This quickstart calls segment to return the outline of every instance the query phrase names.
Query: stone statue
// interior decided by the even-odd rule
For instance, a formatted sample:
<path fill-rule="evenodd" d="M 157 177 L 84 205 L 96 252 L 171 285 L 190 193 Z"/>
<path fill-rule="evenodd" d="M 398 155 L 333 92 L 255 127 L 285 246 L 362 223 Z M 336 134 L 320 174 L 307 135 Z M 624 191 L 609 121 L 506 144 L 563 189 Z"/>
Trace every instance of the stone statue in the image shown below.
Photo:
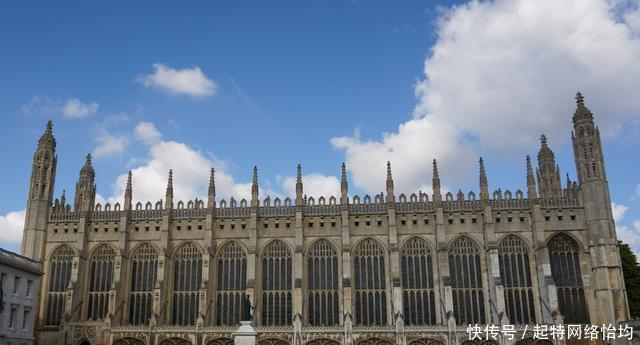
<path fill-rule="evenodd" d="M 243 297 L 242 310 L 241 317 L 241 321 L 252 321 L 253 319 L 253 311 L 254 307 L 251 303 L 250 297 L 249 295 L 245 295 L 244 299 Z"/>

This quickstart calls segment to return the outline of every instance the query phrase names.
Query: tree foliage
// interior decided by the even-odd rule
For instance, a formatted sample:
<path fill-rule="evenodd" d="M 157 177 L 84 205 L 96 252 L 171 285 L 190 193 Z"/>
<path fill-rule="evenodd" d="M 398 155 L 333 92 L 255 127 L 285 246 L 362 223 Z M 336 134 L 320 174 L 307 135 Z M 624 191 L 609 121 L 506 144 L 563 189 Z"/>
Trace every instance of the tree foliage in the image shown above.
<path fill-rule="evenodd" d="M 631 319 L 640 318 L 640 266 L 638 263 L 636 256 L 631 250 L 628 244 L 620 242 L 619 249 L 622 263 L 625 285 L 630 311 Z"/>

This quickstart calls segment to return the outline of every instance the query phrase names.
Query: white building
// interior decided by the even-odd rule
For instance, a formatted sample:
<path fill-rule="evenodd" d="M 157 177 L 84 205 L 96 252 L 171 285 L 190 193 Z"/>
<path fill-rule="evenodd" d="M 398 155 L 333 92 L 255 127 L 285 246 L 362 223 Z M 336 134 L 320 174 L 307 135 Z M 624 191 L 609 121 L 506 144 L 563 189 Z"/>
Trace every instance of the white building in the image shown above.
<path fill-rule="evenodd" d="M 34 343 L 34 336 L 33 332 L 35 316 L 37 312 L 39 283 L 42 272 L 40 262 L 28 258 L 0 248 L 0 282 L 2 290 L 0 305 L 0 345 L 29 345 Z"/>

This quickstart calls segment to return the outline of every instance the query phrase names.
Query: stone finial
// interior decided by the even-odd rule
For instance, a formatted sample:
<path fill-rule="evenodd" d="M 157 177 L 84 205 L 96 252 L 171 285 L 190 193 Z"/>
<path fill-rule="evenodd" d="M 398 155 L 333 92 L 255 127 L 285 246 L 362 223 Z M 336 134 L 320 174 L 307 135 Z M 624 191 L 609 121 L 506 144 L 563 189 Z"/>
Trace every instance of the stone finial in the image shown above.
<path fill-rule="evenodd" d="M 131 210 L 132 204 L 132 171 L 130 170 L 129 169 L 128 173 L 125 192 L 124 199 L 125 199 L 124 204 L 125 211 Z"/>
<path fill-rule="evenodd" d="M 481 157 L 480 156 L 479 163 L 479 173 L 480 193 L 480 197 L 482 201 L 488 202 L 489 200 L 488 184 L 484 164 L 483 158 Z"/>
<path fill-rule="evenodd" d="M 535 180 L 532 167 L 531 160 L 530 156 L 528 154 L 526 157 L 527 180 L 528 198 L 532 200 L 537 198 L 537 194 Z"/>
<path fill-rule="evenodd" d="M 80 172 L 80 176 L 82 177 L 84 176 L 92 178 L 95 177 L 95 172 L 92 166 L 92 157 L 90 153 L 86 155 L 86 158 L 85 163 Z"/>
<path fill-rule="evenodd" d="M 340 202 L 343 207 L 347 207 L 345 206 L 348 205 L 348 186 L 346 170 L 346 166 L 345 162 L 342 162 L 341 169 L 341 195 Z"/>
<path fill-rule="evenodd" d="M 562 189 L 560 179 L 559 168 L 555 161 L 555 155 L 548 145 L 546 136 L 542 135 L 540 139 L 541 143 L 541 147 L 538 156 L 538 166 L 537 173 L 539 193 L 541 198 L 554 198 L 562 196 Z"/>
<path fill-rule="evenodd" d="M 210 175 L 208 191 L 208 208 L 212 208 L 215 207 L 215 197 L 216 193 L 215 188 L 215 169 L 212 167 L 210 170 Z"/>
<path fill-rule="evenodd" d="M 391 208 L 395 205 L 394 187 L 394 184 L 392 176 L 391 164 L 389 160 L 387 163 L 387 177 L 386 182 L 387 198 L 387 202 Z"/>
<path fill-rule="evenodd" d="M 433 200 L 436 206 L 436 207 L 440 207 L 442 202 L 441 187 L 441 185 L 438 170 L 437 160 L 435 158 L 433 161 L 433 177 L 432 181 L 433 195 Z"/>
<path fill-rule="evenodd" d="M 166 209 L 172 209 L 173 207 L 173 173 L 171 168 L 169 171 L 165 200 L 166 198 Z"/>
<path fill-rule="evenodd" d="M 584 98 L 581 92 L 578 91 L 575 98 L 576 100 L 576 109 L 574 113 L 573 119 L 574 125 L 578 124 L 578 123 L 582 124 L 587 123 L 593 124 L 593 115 L 591 111 L 585 106 Z"/>
<path fill-rule="evenodd" d="M 296 185 L 296 198 L 295 203 L 296 207 L 301 207 L 304 205 L 303 194 L 302 171 L 301 168 L 301 164 L 297 164 Z"/>
<path fill-rule="evenodd" d="M 46 148 L 55 149 L 56 145 L 56 142 L 52 132 L 53 124 L 51 120 L 49 120 L 46 125 L 45 131 L 39 140 L 39 148 Z"/>
<path fill-rule="evenodd" d="M 253 169 L 252 186 L 252 187 L 251 207 L 258 207 L 259 203 L 259 196 L 258 175 L 258 170 L 256 165 Z"/>
<path fill-rule="evenodd" d="M 91 154 L 87 154 L 85 163 L 81 169 L 76 187 L 74 206 L 75 210 L 85 212 L 93 210 L 95 202 L 96 187 L 95 184 L 95 172 L 91 163 Z"/>

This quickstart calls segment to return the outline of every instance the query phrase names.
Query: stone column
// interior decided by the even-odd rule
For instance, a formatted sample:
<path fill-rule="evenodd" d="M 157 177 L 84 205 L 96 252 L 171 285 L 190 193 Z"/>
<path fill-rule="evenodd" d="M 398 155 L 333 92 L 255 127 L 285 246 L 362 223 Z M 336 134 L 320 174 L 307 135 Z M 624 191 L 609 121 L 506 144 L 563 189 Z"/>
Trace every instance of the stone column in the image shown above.
<path fill-rule="evenodd" d="M 492 323 L 497 325 L 502 324 L 502 319 L 506 314 L 505 310 L 504 289 L 500 273 L 498 253 L 498 249 L 495 236 L 493 215 L 491 205 L 487 203 L 484 207 L 484 237 L 486 252 L 486 259 L 488 282 L 487 290 L 488 292 L 490 317 L 487 323 Z"/>
<path fill-rule="evenodd" d="M 550 262 L 544 231 L 545 227 L 544 220 L 540 204 L 536 203 L 532 205 L 532 218 L 531 222 L 534 245 L 534 253 L 537 269 L 538 291 L 539 299 L 541 306 L 541 313 L 539 323 L 548 324 L 552 324 L 554 320 L 552 314 L 553 312 L 558 310 L 558 306 L 556 286 L 551 273 Z"/>

